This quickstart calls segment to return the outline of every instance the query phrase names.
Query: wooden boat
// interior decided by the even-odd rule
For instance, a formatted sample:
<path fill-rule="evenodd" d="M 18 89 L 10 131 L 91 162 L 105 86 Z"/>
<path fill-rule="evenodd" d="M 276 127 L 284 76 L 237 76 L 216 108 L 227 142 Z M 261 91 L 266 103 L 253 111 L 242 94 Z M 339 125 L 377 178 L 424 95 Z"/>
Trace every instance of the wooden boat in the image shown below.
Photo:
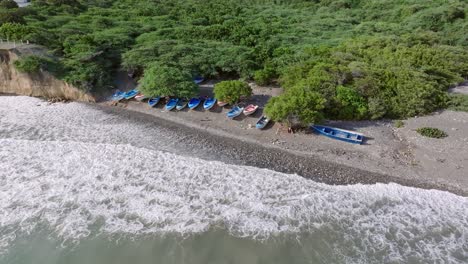
<path fill-rule="evenodd" d="M 139 92 L 137 89 L 133 89 L 135 90 L 131 90 L 125 93 L 124 98 L 124 99 L 128 100 L 133 98 L 140 93 Z"/>
<path fill-rule="evenodd" d="M 270 121 L 270 119 L 265 116 L 263 116 L 257 121 L 256 126 L 256 128 L 259 129 L 264 129 Z"/>
<path fill-rule="evenodd" d="M 154 107 L 155 106 L 159 103 L 160 99 L 159 95 L 158 97 L 152 98 L 148 100 L 148 104 L 150 107 Z"/>
<path fill-rule="evenodd" d="M 174 98 L 172 99 L 170 99 L 165 106 L 165 109 L 168 111 L 170 111 L 175 108 L 179 100 L 180 99 Z"/>
<path fill-rule="evenodd" d="M 176 110 L 180 110 L 179 111 L 183 109 L 187 106 L 188 103 L 187 100 L 182 99 L 178 101 L 176 105 Z"/>
<path fill-rule="evenodd" d="M 244 115 L 246 115 L 247 116 L 252 114 L 255 113 L 258 108 L 258 105 L 255 105 L 251 104 L 247 106 L 243 111 Z"/>
<path fill-rule="evenodd" d="M 193 110 L 193 109 L 197 108 L 200 104 L 202 100 L 199 98 L 192 98 L 188 103 L 188 105 L 189 109 Z"/>
<path fill-rule="evenodd" d="M 204 103 L 203 106 L 205 110 L 208 110 L 212 108 L 216 103 L 216 99 L 214 98 L 207 98 Z"/>
<path fill-rule="evenodd" d="M 243 107 L 236 106 L 230 110 L 227 114 L 227 117 L 232 119 L 238 116 L 242 113 L 244 109 Z"/>
<path fill-rule="evenodd" d="M 122 91 L 117 91 L 116 93 L 112 95 L 111 100 L 114 101 L 118 102 L 118 101 L 122 100 L 125 96 L 126 93 Z"/>
<path fill-rule="evenodd" d="M 146 96 L 140 93 L 141 94 L 136 95 L 135 98 L 137 101 L 142 101 L 148 98 L 148 96 Z"/>
<path fill-rule="evenodd" d="M 223 107 L 229 104 L 227 103 L 229 102 L 218 101 L 217 104 L 218 106 Z"/>
<path fill-rule="evenodd" d="M 311 128 L 317 132 L 328 137 L 339 140 L 351 143 L 358 144 L 362 144 L 364 137 L 364 135 L 360 133 L 355 132 L 342 129 L 324 126 L 318 125 L 312 125 Z"/>
<path fill-rule="evenodd" d="M 197 85 L 203 82 L 204 80 L 204 78 L 199 76 L 197 78 L 196 76 L 193 80 Z"/>

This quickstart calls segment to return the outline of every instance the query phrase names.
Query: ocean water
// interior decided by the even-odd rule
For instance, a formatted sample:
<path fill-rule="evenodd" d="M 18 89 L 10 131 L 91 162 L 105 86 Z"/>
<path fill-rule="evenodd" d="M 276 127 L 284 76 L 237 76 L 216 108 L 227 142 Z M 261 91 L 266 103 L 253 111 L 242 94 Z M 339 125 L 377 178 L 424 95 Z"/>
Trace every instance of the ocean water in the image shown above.
<path fill-rule="evenodd" d="M 297 175 L 284 174 L 264 169 L 227 164 L 221 161 L 199 159 L 179 145 L 177 135 L 161 126 L 133 121 L 129 118 L 107 113 L 88 105 L 76 103 L 50 105 L 36 98 L 0 96 L 0 263 L 223 263 L 468 263 L 468 198 L 446 192 L 405 187 L 395 184 L 332 186 L 308 180 Z"/>

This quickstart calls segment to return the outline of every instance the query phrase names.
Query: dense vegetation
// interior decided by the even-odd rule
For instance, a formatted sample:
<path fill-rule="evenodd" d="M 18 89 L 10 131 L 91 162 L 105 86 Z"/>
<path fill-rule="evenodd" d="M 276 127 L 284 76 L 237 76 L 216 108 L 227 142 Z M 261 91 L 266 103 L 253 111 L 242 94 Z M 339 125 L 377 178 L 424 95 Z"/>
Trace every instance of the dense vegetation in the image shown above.
<path fill-rule="evenodd" d="M 87 90 L 110 87 L 114 70 L 122 67 L 138 76 L 145 92 L 163 95 L 188 95 L 196 91 L 185 82 L 191 76 L 255 79 L 260 84 L 279 82 L 285 90 L 284 94 L 270 101 L 266 110 L 275 120 L 288 121 L 299 119 L 302 123 L 315 122 L 323 117 L 337 119 L 360 119 L 389 117 L 400 118 L 427 113 L 447 106 L 450 99 L 445 90 L 468 77 L 468 4 L 463 0 L 251 0 L 35 0 L 29 8 L 0 8 L 0 36 L 18 39 L 26 39 L 46 46 L 61 58 L 64 79 Z M 179 74 L 172 81 L 185 81 L 169 87 L 170 78 L 155 76 L 171 72 Z"/>
<path fill-rule="evenodd" d="M 62 75 L 60 62 L 52 58 L 47 57 L 43 56 L 29 55 L 28 56 L 24 56 L 14 62 L 15 67 L 21 72 L 28 73 L 32 74 L 37 73 L 42 70 L 47 71 L 59 77 Z"/>
<path fill-rule="evenodd" d="M 449 96 L 450 98 L 448 106 L 448 109 L 456 111 L 463 111 L 468 112 L 468 95 L 464 94 L 452 94 Z"/>

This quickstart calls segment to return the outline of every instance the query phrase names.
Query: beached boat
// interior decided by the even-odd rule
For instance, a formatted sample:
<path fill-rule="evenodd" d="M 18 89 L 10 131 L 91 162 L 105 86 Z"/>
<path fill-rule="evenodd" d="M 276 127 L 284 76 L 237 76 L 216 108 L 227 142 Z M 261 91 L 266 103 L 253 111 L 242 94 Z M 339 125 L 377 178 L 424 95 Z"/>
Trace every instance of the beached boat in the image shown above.
<path fill-rule="evenodd" d="M 324 126 L 318 125 L 312 125 L 311 128 L 317 132 L 328 137 L 339 140 L 351 143 L 358 144 L 362 144 L 364 137 L 364 135 L 360 133 L 355 132 L 342 129 Z"/>
<path fill-rule="evenodd" d="M 136 95 L 135 98 L 137 101 L 142 101 L 148 98 L 149 97 L 145 95 L 140 93 L 141 94 Z"/>
<path fill-rule="evenodd" d="M 122 100 L 125 96 L 126 93 L 122 91 L 117 91 L 116 93 L 112 95 L 111 100 L 114 101 L 118 101 Z"/>
<path fill-rule="evenodd" d="M 133 98 L 140 93 L 139 92 L 139 91 L 135 89 L 133 90 L 131 90 L 125 93 L 124 98 L 124 99 L 128 100 Z"/>
<path fill-rule="evenodd" d="M 258 108 L 258 105 L 255 105 L 251 104 L 246 107 L 245 108 L 243 111 L 244 115 L 250 115 L 254 113 L 255 113 Z"/>
<path fill-rule="evenodd" d="M 216 99 L 214 98 L 207 98 L 204 103 L 203 106 L 205 110 L 208 110 L 212 108 L 216 103 Z"/>
<path fill-rule="evenodd" d="M 227 113 L 227 117 L 232 119 L 238 116 L 242 113 L 244 109 L 243 107 L 235 106 Z"/>
<path fill-rule="evenodd" d="M 200 77 L 197 77 L 193 78 L 193 80 L 197 85 L 203 82 L 204 80 L 204 78 L 199 76 Z"/>
<path fill-rule="evenodd" d="M 154 107 L 155 106 L 159 103 L 160 99 L 159 95 L 158 97 L 152 98 L 148 100 L 148 104 L 150 107 Z"/>
<path fill-rule="evenodd" d="M 165 109 L 168 111 L 170 111 L 175 108 L 179 100 L 180 99 L 174 98 L 172 99 L 170 99 L 165 106 Z"/>
<path fill-rule="evenodd" d="M 256 126 L 256 128 L 259 129 L 264 129 L 270 121 L 270 119 L 265 116 L 263 116 L 257 121 Z"/>
<path fill-rule="evenodd" d="M 199 106 L 202 100 L 199 98 L 192 98 L 188 103 L 189 110 L 190 109 L 192 110 Z"/>
<path fill-rule="evenodd" d="M 218 101 L 217 104 L 218 106 L 223 107 L 229 104 L 227 103 L 229 102 Z"/>
<path fill-rule="evenodd" d="M 187 100 L 182 99 L 178 101 L 176 105 L 176 110 L 180 110 L 184 109 L 187 105 L 188 104 Z"/>

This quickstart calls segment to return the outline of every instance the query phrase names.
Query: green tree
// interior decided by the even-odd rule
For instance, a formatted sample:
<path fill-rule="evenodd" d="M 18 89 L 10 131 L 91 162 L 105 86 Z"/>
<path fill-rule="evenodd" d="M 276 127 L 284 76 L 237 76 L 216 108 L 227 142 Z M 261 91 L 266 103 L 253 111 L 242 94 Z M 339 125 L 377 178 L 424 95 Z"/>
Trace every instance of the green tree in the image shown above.
<path fill-rule="evenodd" d="M 259 70 L 254 73 L 254 78 L 255 82 L 259 85 L 267 85 L 271 83 L 274 77 L 276 77 L 276 73 L 272 67 L 266 67 L 263 69 Z"/>
<path fill-rule="evenodd" d="M 323 117 L 323 110 L 325 107 L 326 100 L 318 93 L 313 91 L 309 91 L 299 88 L 294 88 L 289 90 L 285 93 L 277 97 L 274 97 L 270 99 L 265 108 L 266 115 L 276 122 L 285 122 L 290 126 L 294 124 L 296 119 L 303 125 L 307 125 L 321 121 Z"/>
<path fill-rule="evenodd" d="M 25 40 L 27 39 L 29 34 L 33 32 L 31 28 L 28 26 L 22 24 L 12 23 L 5 23 L 0 26 L 0 38 L 12 40 Z"/>
<path fill-rule="evenodd" d="M 216 99 L 220 101 L 228 102 L 230 104 L 234 104 L 238 102 L 241 98 L 250 97 L 252 94 L 252 90 L 250 86 L 246 83 L 242 81 L 234 80 L 229 81 L 224 81 L 217 83 L 214 87 L 214 94 Z"/>
<path fill-rule="evenodd" d="M 4 24 L 5 23 L 14 23 L 25 24 L 25 21 L 22 14 L 15 9 L 4 9 L 0 8 L 0 25 Z"/>
<path fill-rule="evenodd" d="M 32 56 L 26 56 L 14 61 L 14 65 L 17 70 L 24 73 L 36 73 L 40 71 L 44 62 L 43 58 L 42 58 L 38 56 L 30 55 Z"/>
<path fill-rule="evenodd" d="M 155 64 L 144 70 L 144 75 L 140 83 L 140 89 L 145 95 L 153 97 L 158 96 L 173 96 L 183 98 L 187 98 L 195 96 L 198 92 L 198 86 L 193 82 L 191 74 L 178 68 L 159 64 Z"/>
<path fill-rule="evenodd" d="M 338 86 L 336 89 L 336 95 L 335 99 L 337 104 L 337 111 L 334 115 L 339 119 L 362 119 L 367 117 L 368 109 L 368 105 L 365 99 L 359 95 L 357 91 L 351 88 L 343 86 Z"/>
<path fill-rule="evenodd" d="M 11 0 L 0 0 L 0 8 L 10 9 L 14 9 L 19 7 L 17 3 L 15 1 Z"/>

